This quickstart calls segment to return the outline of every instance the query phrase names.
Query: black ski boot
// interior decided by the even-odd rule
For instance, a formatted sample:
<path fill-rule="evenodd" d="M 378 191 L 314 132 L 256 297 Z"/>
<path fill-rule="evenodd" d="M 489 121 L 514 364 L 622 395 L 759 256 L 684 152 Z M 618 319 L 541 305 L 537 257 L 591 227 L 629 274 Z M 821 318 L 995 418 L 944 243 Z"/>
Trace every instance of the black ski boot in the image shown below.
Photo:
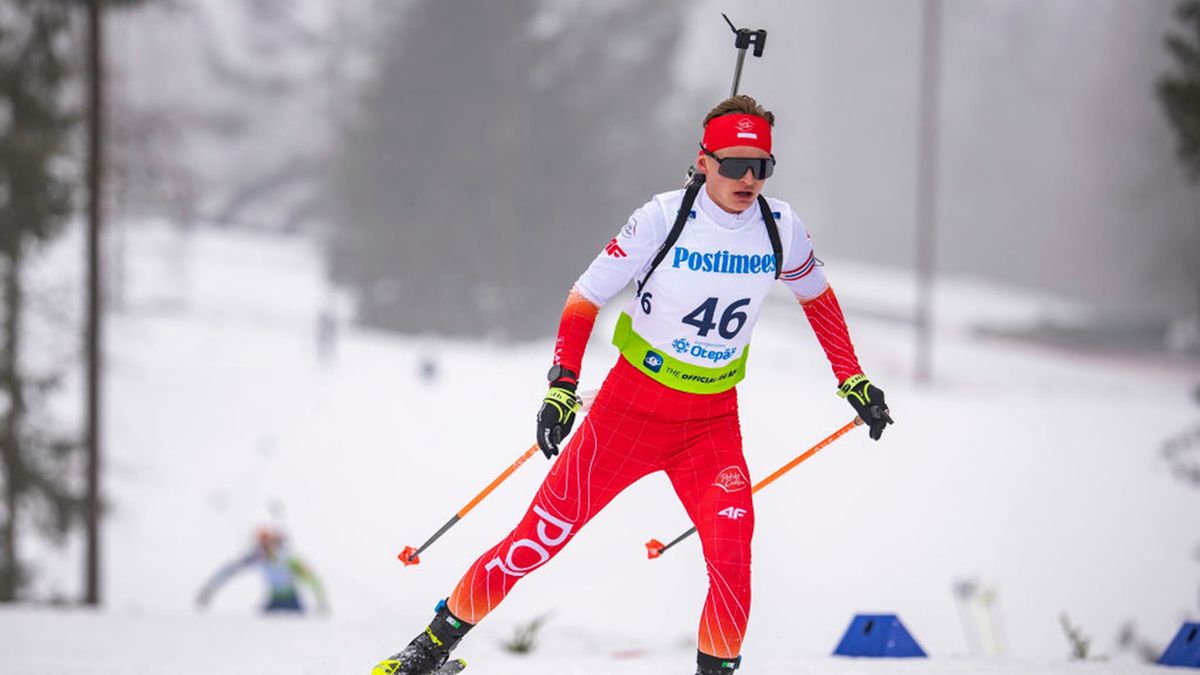
<path fill-rule="evenodd" d="M 442 600 L 437 605 L 435 617 L 428 627 L 408 644 L 403 650 L 378 664 L 372 671 L 372 675 L 438 675 L 456 673 L 465 668 L 465 662 L 460 659 L 447 663 L 450 653 L 473 625 L 460 620 L 452 615 L 446 605 L 446 601 Z"/>
<path fill-rule="evenodd" d="M 739 667 L 741 660 L 741 656 L 731 659 L 725 659 L 712 656 L 698 651 L 697 656 L 698 665 L 696 675 L 731 675 Z"/>

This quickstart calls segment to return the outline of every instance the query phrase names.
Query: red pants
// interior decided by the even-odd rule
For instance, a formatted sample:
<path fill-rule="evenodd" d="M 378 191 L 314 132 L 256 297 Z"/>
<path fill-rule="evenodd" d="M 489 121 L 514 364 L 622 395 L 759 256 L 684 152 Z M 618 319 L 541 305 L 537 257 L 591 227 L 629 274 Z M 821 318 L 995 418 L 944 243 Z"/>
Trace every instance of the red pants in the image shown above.
<path fill-rule="evenodd" d="M 625 488 L 652 472 L 664 470 L 700 535 L 709 578 L 709 589 L 700 622 L 698 648 L 704 653 L 723 658 L 738 657 L 749 613 L 751 542 L 754 523 L 751 488 L 742 449 L 735 390 L 710 395 L 690 394 L 665 387 L 641 373 L 622 358 L 611 371 L 591 408 L 553 466 L 524 517 L 509 535 L 479 558 L 456 586 L 448 601 L 451 613 L 470 623 L 477 623 L 504 598 L 515 583 L 557 554 L 583 526 Z"/>

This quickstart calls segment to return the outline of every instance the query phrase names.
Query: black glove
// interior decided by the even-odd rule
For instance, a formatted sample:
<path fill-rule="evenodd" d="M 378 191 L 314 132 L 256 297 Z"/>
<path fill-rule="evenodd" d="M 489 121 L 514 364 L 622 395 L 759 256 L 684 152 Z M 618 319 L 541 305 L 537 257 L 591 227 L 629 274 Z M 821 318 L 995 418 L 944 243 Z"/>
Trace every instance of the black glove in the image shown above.
<path fill-rule="evenodd" d="M 548 460 L 559 453 L 559 445 L 570 432 L 574 422 L 576 414 L 580 407 L 580 403 L 575 391 L 577 386 L 574 382 L 559 380 L 551 384 L 537 416 L 537 443 Z"/>
<path fill-rule="evenodd" d="M 885 402 L 884 392 L 875 386 L 862 374 L 858 374 L 846 379 L 839 388 L 838 395 L 848 400 L 864 423 L 868 425 L 870 437 L 875 440 L 879 440 L 886 426 L 893 423 L 889 410 Z"/>

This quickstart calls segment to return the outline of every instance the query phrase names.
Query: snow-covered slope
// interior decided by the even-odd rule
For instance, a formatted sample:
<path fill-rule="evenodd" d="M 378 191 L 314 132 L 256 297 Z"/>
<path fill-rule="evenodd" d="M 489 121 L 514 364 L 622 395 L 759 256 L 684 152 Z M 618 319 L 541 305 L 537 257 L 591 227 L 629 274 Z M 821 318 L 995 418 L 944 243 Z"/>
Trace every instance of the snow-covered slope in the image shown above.
<path fill-rule="evenodd" d="M 406 545 L 418 545 L 529 445 L 551 343 L 510 346 L 431 337 L 394 337 L 343 325 L 334 359 L 316 359 L 316 317 L 337 300 L 323 284 L 317 255 L 306 242 L 202 230 L 184 242 L 166 231 L 144 226 L 129 236 L 127 311 L 110 319 L 106 486 L 105 610 L 99 614 L 19 610 L 0 611 L 0 673 L 90 673 L 362 673 L 417 632 L 469 563 L 513 525 L 548 466 L 538 455 L 408 569 L 394 557 Z M 747 673 L 1132 673 L 1150 669 L 1131 663 L 1070 665 L 1058 615 L 1063 611 L 1094 640 L 1093 652 L 1114 655 L 1118 625 L 1133 619 L 1142 634 L 1165 645 L 1184 617 L 1196 614 L 1199 493 L 1172 479 L 1158 455 L 1160 440 L 1196 421 L 1187 393 L 1198 373 L 1133 362 L 1104 361 L 973 340 L 958 330 L 940 334 L 937 385 L 914 387 L 907 370 L 913 345 L 908 327 L 850 313 L 850 323 L 865 368 L 886 391 L 897 423 L 879 444 L 858 432 L 839 441 L 756 497 L 755 607 L 745 648 Z M 657 561 L 645 560 L 644 541 L 673 537 L 689 526 L 664 477 L 651 475 L 617 500 L 554 562 L 526 580 L 462 647 L 474 670 L 486 673 L 687 672 L 705 579 L 696 541 L 684 542 Z M 833 394 L 833 379 L 799 309 L 783 297 L 764 311 L 747 380 L 740 389 L 745 445 L 753 477 L 761 478 L 851 418 L 851 410 Z M 208 574 L 247 546 L 252 527 L 272 517 L 283 521 L 297 550 L 324 577 L 334 616 L 311 622 L 258 619 L 259 579 L 246 575 L 224 589 L 207 615 L 193 614 L 193 597 Z M 864 663 L 827 658 L 854 612 L 897 612 L 934 659 L 907 663 Z M 1011 660 L 971 661 L 951 584 L 968 576 L 998 590 L 1003 645 Z M 547 612 L 552 614 L 534 657 L 522 661 L 497 647 L 518 625 Z M 605 311 L 585 361 L 584 388 L 597 386 L 616 354 L 606 339 L 615 315 Z M 946 313 L 968 314 L 994 300 L 986 293 L 954 287 Z M 848 299 L 856 294 L 856 280 L 831 259 L 826 270 Z M 179 263 L 161 263 L 166 249 L 182 251 Z"/>
<path fill-rule="evenodd" d="M 96 614 L 0 610 L 0 671 L 22 675 L 144 675 L 367 675 L 378 657 L 396 642 L 395 632 L 379 621 L 261 619 L 249 616 L 190 616 L 176 613 L 147 615 L 120 613 Z M 760 650 L 748 655 L 739 673 L 757 675 L 1165 675 L 1171 671 L 1154 666 L 1105 663 L 1068 663 L 1061 659 L 988 661 L 950 657 L 894 660 L 854 659 L 785 653 L 763 654 Z M 669 644 L 648 653 L 616 655 L 592 647 L 569 632 L 548 632 L 545 646 L 530 657 L 517 657 L 500 650 L 489 633 L 461 648 L 468 661 L 467 672 L 488 675 L 596 675 L 614 673 L 625 675 L 686 675 L 694 671 L 694 651 L 683 644 Z"/>

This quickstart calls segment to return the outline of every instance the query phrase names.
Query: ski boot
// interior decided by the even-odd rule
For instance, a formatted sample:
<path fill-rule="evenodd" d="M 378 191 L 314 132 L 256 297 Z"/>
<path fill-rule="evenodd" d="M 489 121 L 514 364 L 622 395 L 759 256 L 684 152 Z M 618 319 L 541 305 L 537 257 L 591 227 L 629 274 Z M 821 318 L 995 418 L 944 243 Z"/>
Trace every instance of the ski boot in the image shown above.
<path fill-rule="evenodd" d="M 372 675 L 449 675 L 462 671 L 466 666 L 466 662 L 461 659 L 449 660 L 449 654 L 473 625 L 460 620 L 452 615 L 446 606 L 446 599 L 437 604 L 435 617 L 427 628 L 398 653 L 379 663 L 372 671 Z"/>
<path fill-rule="evenodd" d="M 741 656 L 731 659 L 727 659 L 715 657 L 698 651 L 697 656 L 698 665 L 696 675 L 731 675 L 739 667 L 741 660 Z"/>

